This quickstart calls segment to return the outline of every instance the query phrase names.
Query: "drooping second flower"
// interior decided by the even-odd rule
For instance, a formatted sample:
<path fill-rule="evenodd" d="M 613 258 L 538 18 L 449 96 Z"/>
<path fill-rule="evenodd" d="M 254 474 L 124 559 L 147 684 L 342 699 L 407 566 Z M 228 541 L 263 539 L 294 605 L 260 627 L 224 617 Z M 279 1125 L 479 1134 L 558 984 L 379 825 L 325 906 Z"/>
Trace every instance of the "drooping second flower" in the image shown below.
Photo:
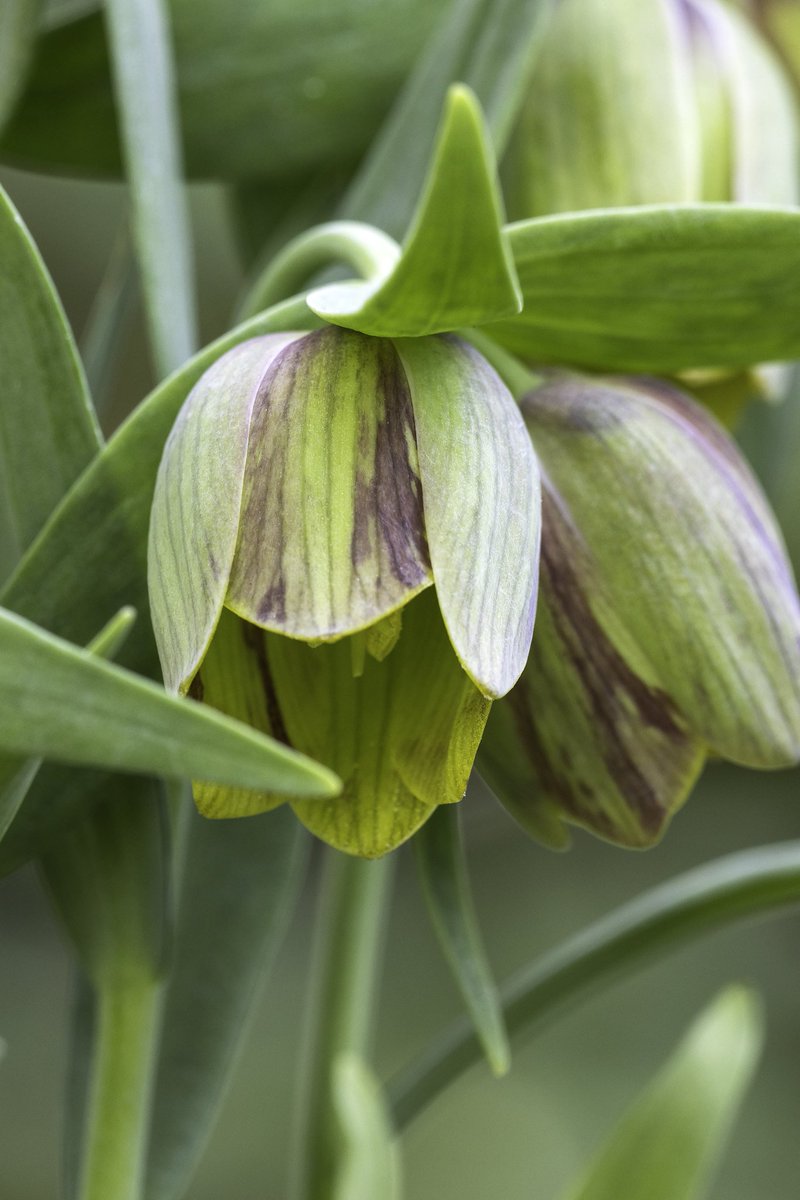
<path fill-rule="evenodd" d="M 219 359 L 191 393 L 166 445 L 154 498 L 150 545 L 150 582 L 153 620 L 167 686 L 242 718 L 330 765 L 344 781 L 344 795 L 330 804 L 301 800 L 295 810 L 312 830 L 341 849 L 369 856 L 383 853 L 410 835 L 439 803 L 461 799 L 492 699 L 507 692 L 523 669 L 531 640 L 538 576 L 539 484 L 536 460 L 519 411 L 498 376 L 476 351 L 454 336 L 386 340 L 328 326 L 313 332 L 269 335 L 241 345 Z M 243 816 L 272 806 L 278 798 L 196 783 L 194 798 L 208 816 Z"/>

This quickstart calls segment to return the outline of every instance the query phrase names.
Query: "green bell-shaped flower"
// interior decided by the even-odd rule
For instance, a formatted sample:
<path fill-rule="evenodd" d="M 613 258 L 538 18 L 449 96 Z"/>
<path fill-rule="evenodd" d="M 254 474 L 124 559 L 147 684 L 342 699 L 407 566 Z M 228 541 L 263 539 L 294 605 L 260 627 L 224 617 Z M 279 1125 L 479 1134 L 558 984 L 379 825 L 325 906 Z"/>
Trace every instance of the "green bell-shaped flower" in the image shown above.
<path fill-rule="evenodd" d="M 790 85 L 775 54 L 744 15 L 719 0 L 559 0 L 549 20 L 535 70 L 503 165 L 509 214 L 513 220 L 565 211 L 635 205 L 713 201 L 790 205 L 797 202 L 800 173 L 796 108 Z"/>
<path fill-rule="evenodd" d="M 380 855 L 408 837 L 440 803 L 461 799 L 492 699 L 509 690 L 525 666 L 531 638 L 537 589 L 540 492 L 536 460 L 519 410 L 497 374 L 470 345 L 451 335 L 390 340 L 327 325 L 313 332 L 270 335 L 244 343 L 218 360 L 190 394 L 166 445 L 155 492 L 150 539 L 150 581 L 153 621 L 167 685 L 239 717 L 331 765 L 344 782 L 344 795 L 329 806 L 312 800 L 296 803 L 298 815 L 314 832 L 341 849 L 367 856 Z M 270 808 L 278 798 L 197 783 L 194 796 L 207 816 L 240 816 Z"/>
<path fill-rule="evenodd" d="M 545 841 L 558 845 L 568 840 L 564 823 L 577 823 L 610 840 L 634 847 L 654 843 L 687 795 L 709 754 L 756 768 L 783 768 L 800 760 L 800 606 L 780 533 L 757 483 L 729 436 L 708 414 L 675 387 L 646 378 L 592 378 L 558 372 L 524 398 L 522 409 L 542 467 L 543 519 L 539 607 L 530 660 L 519 684 L 492 711 L 481 753 L 481 769 L 520 822 Z"/>

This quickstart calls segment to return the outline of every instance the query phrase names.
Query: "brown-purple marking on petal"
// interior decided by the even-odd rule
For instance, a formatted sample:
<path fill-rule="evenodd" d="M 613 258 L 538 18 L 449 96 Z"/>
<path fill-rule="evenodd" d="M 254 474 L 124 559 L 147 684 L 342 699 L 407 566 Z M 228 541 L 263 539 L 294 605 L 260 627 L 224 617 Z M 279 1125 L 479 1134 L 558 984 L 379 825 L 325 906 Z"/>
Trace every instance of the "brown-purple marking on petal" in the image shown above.
<path fill-rule="evenodd" d="M 243 635 L 246 644 L 254 656 L 262 686 L 270 729 L 271 736 L 286 745 L 290 744 L 288 735 L 280 708 L 273 678 L 266 652 L 265 637 L 267 636 L 263 630 L 243 621 Z"/>

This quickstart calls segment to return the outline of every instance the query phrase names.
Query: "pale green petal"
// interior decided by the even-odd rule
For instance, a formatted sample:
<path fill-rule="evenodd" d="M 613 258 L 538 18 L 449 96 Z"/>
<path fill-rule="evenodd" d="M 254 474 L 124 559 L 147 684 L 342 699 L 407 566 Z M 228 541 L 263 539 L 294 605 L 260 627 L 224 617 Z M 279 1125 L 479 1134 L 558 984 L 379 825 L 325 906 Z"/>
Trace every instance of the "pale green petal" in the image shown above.
<path fill-rule="evenodd" d="M 298 336 L 276 334 L 240 344 L 217 361 L 192 390 L 167 440 L 156 481 L 151 518 L 148 555 L 151 614 L 167 687 L 173 691 L 186 690 L 205 652 L 222 609 L 238 534 L 244 473 L 253 405 L 264 377 L 278 352 Z"/>
<path fill-rule="evenodd" d="M 279 356 L 260 391 L 254 409 L 244 478 L 239 537 L 226 603 L 248 621 L 296 638 L 332 640 L 369 625 L 401 606 L 431 581 L 423 522 L 412 404 L 403 370 L 391 343 L 330 327 L 303 337 Z"/>
<path fill-rule="evenodd" d="M 465 670 L 487 697 L 497 697 L 507 692 L 522 671 L 529 651 L 536 604 L 540 526 L 540 498 L 538 466 L 516 404 L 497 374 L 474 349 L 452 336 L 396 342 L 408 376 L 413 400 L 426 528 L 438 598 L 448 633 Z"/>

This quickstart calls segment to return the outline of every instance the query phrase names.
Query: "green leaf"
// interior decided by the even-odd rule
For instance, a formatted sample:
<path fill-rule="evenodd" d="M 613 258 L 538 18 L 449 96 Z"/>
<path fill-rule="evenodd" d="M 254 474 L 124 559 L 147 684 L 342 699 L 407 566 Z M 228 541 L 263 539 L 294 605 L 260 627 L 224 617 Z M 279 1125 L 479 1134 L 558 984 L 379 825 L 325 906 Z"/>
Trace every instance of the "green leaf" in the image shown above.
<path fill-rule="evenodd" d="M 7 612 L 0 610 L 0 694 L 2 698 L 1 749 L 12 754 L 47 756 L 64 762 L 83 763 L 120 770 L 159 773 L 171 777 L 188 775 L 254 789 L 323 796 L 336 795 L 336 781 L 329 772 L 267 738 L 209 708 L 169 696 L 153 683 L 106 663 Z"/>
<path fill-rule="evenodd" d="M 393 1137 L 380 1086 L 373 1073 L 358 1055 L 349 1052 L 339 1055 L 334 1062 L 332 1072 L 332 1088 L 334 1109 L 340 1126 L 341 1139 L 338 1170 L 333 1195 L 336 1200 L 400 1200 L 402 1192 L 400 1159 L 397 1144 Z"/>
<path fill-rule="evenodd" d="M 417 834 L 413 842 L 427 905 L 441 946 L 451 968 L 492 1070 L 497 1077 L 506 1074 L 510 1064 L 510 1052 L 499 999 L 480 934 L 469 885 L 458 811 L 440 806 Z"/>
<path fill-rule="evenodd" d="M 514 219 L 565 211 L 701 199 L 699 130 L 683 17 L 678 6 L 658 0 L 561 0 L 546 23 L 539 56 L 523 101 L 504 164 L 509 209 Z"/>
<path fill-rule="evenodd" d="M 526 304 L 520 316 L 486 328 L 498 341 L 528 361 L 569 363 L 611 370 L 671 373 L 697 367 L 741 367 L 764 361 L 796 358 L 800 352 L 800 211 L 724 205 L 686 205 L 565 214 L 523 222 L 509 227 L 510 241 Z"/>
<path fill-rule="evenodd" d="M 763 1039 L 761 1010 L 753 993 L 742 987 L 729 987 L 701 1015 L 655 1080 L 623 1119 L 611 1139 L 580 1184 L 568 1193 L 569 1200 L 672 1200 L 698 1200 L 707 1193 L 710 1175 L 721 1153 L 757 1063 Z"/>
<path fill-rule="evenodd" d="M 685 798 L 707 751 L 756 768 L 788 765 L 800 758 L 800 604 L 778 528 L 754 477 L 726 432 L 677 388 L 651 380 L 594 379 L 559 373 L 523 399 L 523 411 L 542 463 L 546 484 L 543 523 L 541 608 L 524 679 L 489 725 L 482 766 L 523 824 L 570 820 L 627 845 L 650 845 Z M 508 753 L 515 738 L 520 750 Z"/>
<path fill-rule="evenodd" d="M 41 0 L 4 0 L 0 13 L 0 130 L 11 112 L 24 84 L 36 37 Z"/>
<path fill-rule="evenodd" d="M 183 191 L 179 120 L 173 73 L 171 37 L 165 0 L 106 0 L 105 10 L 127 177 L 131 188 L 134 231 L 152 345 L 159 374 L 165 375 L 181 366 L 196 350 L 197 337 L 191 240 L 187 199 Z"/>
<path fill-rule="evenodd" d="M 101 447 L 101 439 L 72 335 L 50 278 L 33 241 L 5 192 L 0 189 L 0 359 L 4 365 L 3 401 L 0 407 L 0 504 L 4 504 L 18 555 L 27 548 L 59 501 Z"/>
<path fill-rule="evenodd" d="M 344 793 L 332 804 L 317 805 L 297 802 L 294 810 L 312 832 L 340 850 L 365 857 L 378 857 L 403 842 L 426 820 L 437 804 L 462 799 L 490 706 L 461 669 L 447 639 L 432 589 L 426 590 L 402 610 L 403 629 L 395 647 L 379 662 L 357 636 L 315 648 L 285 637 L 266 634 L 268 657 L 281 711 L 292 744 L 331 766 L 344 781 Z"/>
<path fill-rule="evenodd" d="M 444 7 L 443 0 L 399 0 L 389 5 L 358 2 L 343 21 L 326 0 L 302 0 L 284 7 L 250 4 L 237 9 L 235 21 L 226 5 L 213 2 L 188 5 L 170 0 L 169 9 L 187 169 L 192 177 L 254 180 L 265 177 L 279 181 L 306 176 L 317 167 L 338 170 L 355 166 L 364 153 Z M 119 173 L 120 157 L 103 20 L 96 14 L 56 25 L 39 41 L 29 83 L 2 145 L 4 157 L 40 166 Z"/>
<path fill-rule="evenodd" d="M 493 155 L 477 100 L 469 89 L 458 85 L 449 91 L 427 179 L 399 259 L 387 278 L 329 284 L 308 293 L 308 306 L 327 321 L 376 336 L 418 336 L 479 324 L 521 311 L 521 300 L 512 262 L 501 226 L 504 220 Z"/>
<path fill-rule="evenodd" d="M 295 816 L 287 809 L 245 821 L 210 823 L 193 813 L 190 820 L 174 941 L 172 966 L 166 989 L 158 1071 L 155 1086 L 145 1200 L 180 1200 L 209 1134 L 251 1012 L 284 934 L 304 879 L 305 838 Z"/>
<path fill-rule="evenodd" d="M 496 373 L 472 347 L 450 337 L 396 342 L 410 384 L 414 410 L 426 531 L 438 599 L 449 635 L 464 668 L 485 695 L 494 698 L 507 692 L 523 670 L 529 651 L 536 604 L 540 526 L 539 468 L 516 404 Z"/>
<path fill-rule="evenodd" d="M 433 131 L 443 107 L 449 85 L 461 81 L 473 90 L 484 109 L 496 154 L 501 156 L 517 109 L 539 49 L 542 19 L 551 6 L 550 0 L 457 0 L 449 5 L 412 72 L 341 205 L 341 215 L 373 223 L 396 237 L 404 235 L 415 209 L 430 157 Z"/>

